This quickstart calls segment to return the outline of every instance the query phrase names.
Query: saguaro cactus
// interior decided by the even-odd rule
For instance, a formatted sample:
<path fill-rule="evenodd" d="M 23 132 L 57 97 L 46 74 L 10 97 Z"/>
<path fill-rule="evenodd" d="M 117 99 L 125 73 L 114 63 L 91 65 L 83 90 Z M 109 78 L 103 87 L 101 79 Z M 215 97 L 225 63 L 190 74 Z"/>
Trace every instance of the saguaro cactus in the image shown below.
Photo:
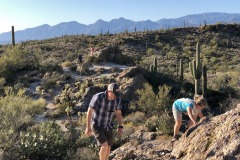
<path fill-rule="evenodd" d="M 193 60 L 193 61 L 189 63 L 190 71 L 194 79 L 195 89 L 195 94 L 200 94 L 200 81 L 202 74 L 202 64 L 200 60 L 200 50 L 199 43 L 197 43 L 196 48 L 196 60 Z"/>
<path fill-rule="evenodd" d="M 207 69 L 205 65 L 204 65 L 202 69 L 202 73 L 203 71 L 202 75 L 203 79 L 202 77 L 202 93 L 205 97 L 207 94 Z"/>
<path fill-rule="evenodd" d="M 183 83 L 183 62 L 181 58 L 180 61 L 180 66 L 179 75 L 179 79 L 182 87 Z"/>
<path fill-rule="evenodd" d="M 150 66 L 150 83 L 152 84 L 153 88 L 156 88 L 157 86 L 157 58 L 154 58 L 154 64 Z"/>
<path fill-rule="evenodd" d="M 15 39 L 14 30 L 14 26 L 12 26 L 12 45 L 15 46 Z"/>

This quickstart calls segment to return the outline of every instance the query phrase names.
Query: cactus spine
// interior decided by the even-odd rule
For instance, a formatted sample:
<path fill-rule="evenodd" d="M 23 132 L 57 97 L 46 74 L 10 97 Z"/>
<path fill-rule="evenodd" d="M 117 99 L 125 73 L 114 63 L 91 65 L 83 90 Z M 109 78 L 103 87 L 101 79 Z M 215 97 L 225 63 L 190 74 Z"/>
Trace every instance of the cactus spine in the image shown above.
<path fill-rule="evenodd" d="M 12 45 L 15 46 L 15 39 L 14 30 L 14 26 L 12 26 Z"/>

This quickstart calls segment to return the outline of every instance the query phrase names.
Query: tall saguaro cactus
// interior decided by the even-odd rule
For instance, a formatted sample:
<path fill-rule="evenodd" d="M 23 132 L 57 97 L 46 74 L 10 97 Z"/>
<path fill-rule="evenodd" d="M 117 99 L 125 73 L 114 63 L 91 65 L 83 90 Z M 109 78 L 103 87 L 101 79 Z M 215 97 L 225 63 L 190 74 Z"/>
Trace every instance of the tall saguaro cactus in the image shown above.
<path fill-rule="evenodd" d="M 12 45 L 15 46 L 15 39 L 14 30 L 14 26 L 12 26 Z"/>
<path fill-rule="evenodd" d="M 154 89 L 158 88 L 157 87 L 157 58 L 154 58 L 154 62 L 153 65 L 150 66 L 150 82 Z"/>
<path fill-rule="evenodd" d="M 205 65 L 204 65 L 202 69 L 202 73 L 203 71 L 202 75 L 203 79 L 202 80 L 202 93 L 205 97 L 207 94 L 207 69 Z"/>
<path fill-rule="evenodd" d="M 200 94 L 200 81 L 202 74 L 202 64 L 200 60 L 200 50 L 199 43 L 197 43 L 196 48 L 196 59 L 189 63 L 190 71 L 194 79 L 195 89 L 195 94 Z"/>
<path fill-rule="evenodd" d="M 183 62 L 181 58 L 180 60 L 180 65 L 179 78 L 181 85 L 182 87 L 183 85 Z"/>

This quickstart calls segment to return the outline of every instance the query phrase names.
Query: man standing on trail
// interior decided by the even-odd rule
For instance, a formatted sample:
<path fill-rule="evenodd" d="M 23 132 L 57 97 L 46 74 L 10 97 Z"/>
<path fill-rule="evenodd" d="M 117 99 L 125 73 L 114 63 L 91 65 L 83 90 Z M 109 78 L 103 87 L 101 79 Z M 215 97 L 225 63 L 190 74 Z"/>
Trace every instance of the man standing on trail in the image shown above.
<path fill-rule="evenodd" d="M 100 160 L 108 160 L 113 142 L 113 123 L 112 118 L 115 112 L 118 123 L 118 134 L 122 136 L 122 128 L 123 130 L 122 121 L 122 114 L 121 110 L 122 108 L 121 99 L 119 96 L 119 88 L 117 84 L 116 83 L 112 83 L 110 84 L 109 84 L 106 91 L 98 93 L 93 96 L 88 109 L 87 114 L 87 120 L 85 134 L 88 136 L 90 136 L 92 132 L 96 139 L 99 146 L 101 147 L 99 152 L 99 156 Z"/>

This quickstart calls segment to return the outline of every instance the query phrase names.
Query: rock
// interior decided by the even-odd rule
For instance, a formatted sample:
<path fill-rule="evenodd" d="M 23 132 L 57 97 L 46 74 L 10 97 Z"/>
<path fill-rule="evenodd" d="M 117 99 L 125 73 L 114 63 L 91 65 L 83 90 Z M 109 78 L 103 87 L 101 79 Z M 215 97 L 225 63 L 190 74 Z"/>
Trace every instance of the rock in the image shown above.
<path fill-rule="evenodd" d="M 221 115 L 208 119 L 201 123 L 194 129 L 190 132 L 185 132 L 179 140 L 172 143 L 170 138 L 167 137 L 163 138 L 160 137 L 153 132 L 147 132 L 143 130 L 139 130 L 132 134 L 129 138 L 129 142 L 126 143 L 112 152 L 110 155 L 111 159 L 115 160 L 130 159 L 135 159 L 142 160 L 146 159 L 153 160 L 164 160 L 168 159 L 175 160 L 205 160 L 203 159 L 212 160 L 236 160 L 240 159 L 240 104 L 238 104 L 236 108 Z"/>
<path fill-rule="evenodd" d="M 131 159 L 146 160 L 144 159 L 163 160 L 168 159 L 169 156 L 170 158 L 170 154 L 172 149 L 172 145 L 170 141 L 158 139 L 157 134 L 158 133 L 153 132 L 149 132 L 142 130 L 138 130 L 129 137 L 130 138 L 130 142 L 128 142 L 123 145 L 111 153 L 110 156 L 113 160 Z"/>
<path fill-rule="evenodd" d="M 141 72 L 140 68 L 136 67 L 128 67 L 130 68 L 126 69 L 122 72 L 120 74 L 117 78 L 117 80 L 119 80 L 127 77 L 131 78 L 129 77 L 133 77 L 141 73 Z"/>
<path fill-rule="evenodd" d="M 232 156 L 236 158 L 240 158 L 240 107 L 238 104 L 238 107 L 221 115 L 214 117 L 209 120 L 199 124 L 190 134 L 187 130 L 179 140 L 179 141 L 174 142 L 174 148 L 172 153 L 176 158 L 183 159 L 225 159 L 226 156 Z"/>
<path fill-rule="evenodd" d="M 121 87 L 122 97 L 124 99 L 128 101 L 132 101 L 130 100 L 137 98 L 134 96 L 138 96 L 136 95 L 136 91 L 143 88 L 144 83 L 148 83 L 147 82 L 141 74 L 139 74 L 131 78 L 124 78 L 120 80 L 120 84 L 123 84 L 119 87 Z"/>
<path fill-rule="evenodd" d="M 83 101 L 78 103 L 74 108 L 75 111 L 86 112 L 88 108 L 88 107 L 93 95 L 99 92 L 105 91 L 100 87 L 96 86 L 91 86 L 87 88 L 86 88 L 85 92 L 82 98 Z"/>

